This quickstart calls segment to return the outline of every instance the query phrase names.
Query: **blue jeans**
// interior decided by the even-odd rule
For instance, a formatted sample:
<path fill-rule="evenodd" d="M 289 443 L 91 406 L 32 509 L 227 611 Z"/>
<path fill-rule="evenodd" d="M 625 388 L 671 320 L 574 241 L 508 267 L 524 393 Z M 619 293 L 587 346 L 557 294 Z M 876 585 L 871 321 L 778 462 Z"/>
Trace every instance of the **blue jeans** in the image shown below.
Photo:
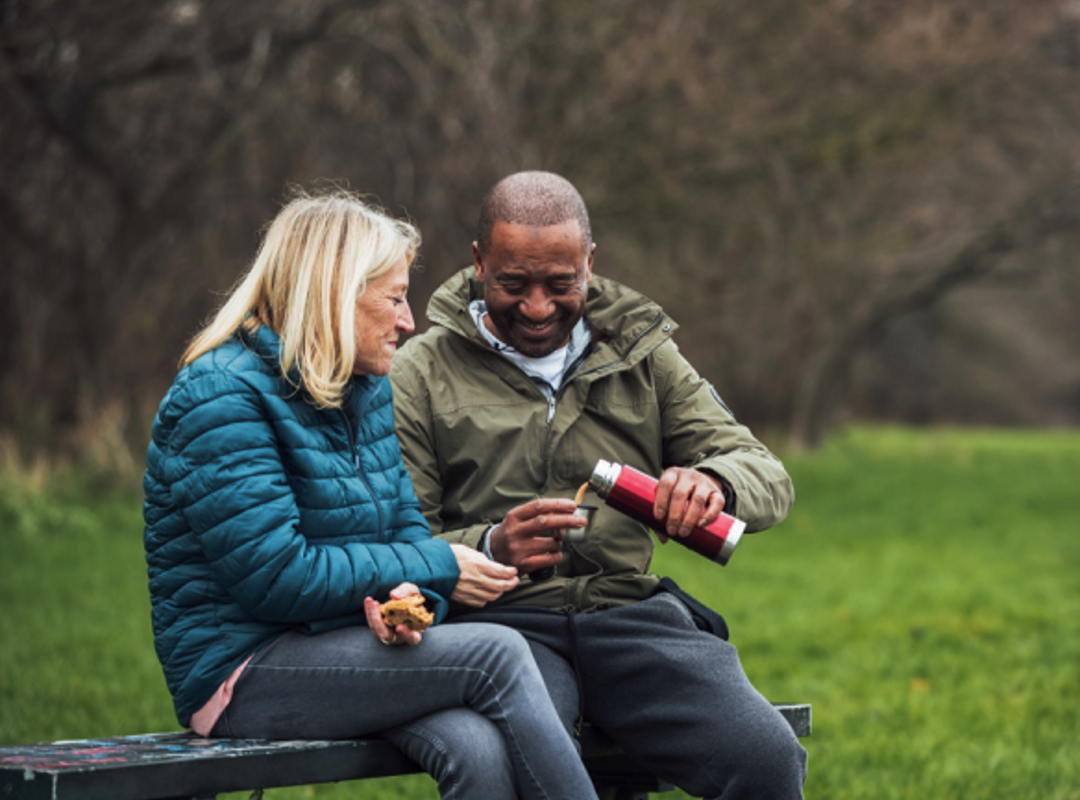
<path fill-rule="evenodd" d="M 502 626 L 466 623 L 429 628 L 420 646 L 382 646 L 366 627 L 352 627 L 314 636 L 289 633 L 257 652 L 236 683 L 232 699 L 211 735 L 246 738 L 297 739 L 348 739 L 382 733 L 435 777 L 443 798 L 518 798 L 543 800 L 597 798 L 571 738 L 555 711 L 527 643 L 518 633 Z"/>

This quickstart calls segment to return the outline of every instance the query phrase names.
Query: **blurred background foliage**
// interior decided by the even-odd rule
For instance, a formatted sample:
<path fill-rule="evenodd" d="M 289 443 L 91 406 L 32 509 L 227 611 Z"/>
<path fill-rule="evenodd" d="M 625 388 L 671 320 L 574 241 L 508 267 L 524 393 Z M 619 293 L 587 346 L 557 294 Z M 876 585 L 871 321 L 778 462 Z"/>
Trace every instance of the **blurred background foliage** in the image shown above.
<path fill-rule="evenodd" d="M 253 258 L 260 231 L 293 186 L 347 185 L 416 220 L 426 241 L 410 299 L 421 313 L 433 288 L 469 260 L 477 209 L 487 187 L 511 170 L 541 168 L 563 173 L 581 189 L 593 216 L 598 271 L 652 295 L 680 322 L 679 345 L 746 423 L 794 445 L 814 447 L 830 428 L 849 419 L 1013 425 L 1071 425 L 1080 420 L 1080 238 L 1080 3 L 1075 0 L 711 0 L 702 2 L 421 0 L 2 0 L 0 14 L 0 432 L 7 459 L 70 455 L 113 471 L 138 474 L 151 416 L 171 379 L 182 347 Z"/>

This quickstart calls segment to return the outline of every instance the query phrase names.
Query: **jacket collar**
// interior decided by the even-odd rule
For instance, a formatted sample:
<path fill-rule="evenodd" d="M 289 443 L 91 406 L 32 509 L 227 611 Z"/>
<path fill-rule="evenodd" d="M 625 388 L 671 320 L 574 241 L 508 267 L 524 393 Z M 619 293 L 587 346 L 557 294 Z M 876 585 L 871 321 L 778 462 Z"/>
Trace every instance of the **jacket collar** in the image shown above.
<path fill-rule="evenodd" d="M 589 285 L 585 318 L 594 334 L 594 344 L 609 343 L 618 353 L 628 355 L 630 347 L 646 354 L 671 336 L 678 326 L 654 301 L 612 279 L 594 274 Z M 431 322 L 472 340 L 483 343 L 469 310 L 469 302 L 483 297 L 482 286 L 476 277 L 475 267 L 469 266 L 449 278 L 433 295 L 427 307 L 427 318 Z"/>
<path fill-rule="evenodd" d="M 280 361 L 281 341 L 279 336 L 265 324 L 261 324 L 253 329 L 248 328 L 246 322 L 237 333 L 238 337 L 245 347 L 257 356 L 275 371 L 280 371 Z"/>
<path fill-rule="evenodd" d="M 280 355 L 282 343 L 280 337 L 266 325 L 259 325 L 254 331 L 242 327 L 237 335 L 245 347 L 259 357 L 274 374 L 280 375 Z M 380 376 L 360 375 L 352 378 L 346 388 L 343 400 L 343 409 L 355 416 L 362 416 L 363 411 L 388 379 Z M 292 386 L 302 386 L 300 373 L 295 366 L 290 370 L 288 383 Z"/>

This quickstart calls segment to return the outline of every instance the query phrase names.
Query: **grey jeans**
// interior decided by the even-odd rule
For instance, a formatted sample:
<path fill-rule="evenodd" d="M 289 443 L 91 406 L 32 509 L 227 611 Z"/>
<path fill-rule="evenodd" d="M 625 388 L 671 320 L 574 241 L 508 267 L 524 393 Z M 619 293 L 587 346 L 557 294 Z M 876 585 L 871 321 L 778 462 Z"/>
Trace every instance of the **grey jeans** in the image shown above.
<path fill-rule="evenodd" d="M 419 646 L 383 646 L 366 627 L 345 628 L 314 636 L 289 633 L 257 652 L 239 677 L 231 701 L 211 733 L 215 736 L 281 739 L 347 739 L 383 733 L 436 778 L 443 798 L 578 800 L 597 797 L 569 734 L 557 716 L 527 642 L 515 631 L 502 626 L 466 623 L 429 628 Z"/>
<path fill-rule="evenodd" d="M 783 717 L 747 680 L 734 646 L 712 634 L 698 630 L 686 606 L 672 594 L 661 593 L 636 604 L 581 615 L 526 606 L 510 606 L 470 613 L 461 618 L 471 623 L 480 620 L 502 624 L 522 632 L 529 641 L 563 724 L 570 728 L 579 714 L 609 735 L 624 750 L 654 772 L 694 796 L 730 800 L 799 800 L 806 775 L 806 752 Z"/>

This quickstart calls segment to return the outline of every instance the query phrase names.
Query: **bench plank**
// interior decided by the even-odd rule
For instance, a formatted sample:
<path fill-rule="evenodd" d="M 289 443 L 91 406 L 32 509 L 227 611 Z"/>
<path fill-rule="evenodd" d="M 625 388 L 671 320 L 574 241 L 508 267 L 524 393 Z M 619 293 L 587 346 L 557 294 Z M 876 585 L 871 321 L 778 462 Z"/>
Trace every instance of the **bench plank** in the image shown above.
<path fill-rule="evenodd" d="M 201 738 L 187 731 L 0 747 L 0 799 L 7 800 L 172 800 L 176 798 L 213 798 L 217 793 L 393 776 L 418 772 L 418 766 L 387 741 L 378 738 L 336 741 L 277 741 Z M 670 788 L 620 752 L 603 734 L 587 725 L 581 738 L 585 761 L 599 787 L 632 787 L 639 797 L 650 791 L 666 791 Z M 798 736 L 809 736 L 811 731 L 810 705 L 776 705 Z"/>
<path fill-rule="evenodd" d="M 49 743 L 28 748 L 0 748 L 0 797 L 22 800 L 62 800 L 69 797 L 90 800 L 162 800 L 166 798 L 204 796 L 225 792 L 416 773 L 418 767 L 389 742 L 379 739 L 335 741 L 274 741 L 223 739 L 204 739 L 187 732 L 180 732 Z"/>
<path fill-rule="evenodd" d="M 812 732 L 812 706 L 808 704 L 783 704 L 777 703 L 773 705 L 784 717 L 792 728 L 797 737 L 801 738 L 810 736 Z"/>

